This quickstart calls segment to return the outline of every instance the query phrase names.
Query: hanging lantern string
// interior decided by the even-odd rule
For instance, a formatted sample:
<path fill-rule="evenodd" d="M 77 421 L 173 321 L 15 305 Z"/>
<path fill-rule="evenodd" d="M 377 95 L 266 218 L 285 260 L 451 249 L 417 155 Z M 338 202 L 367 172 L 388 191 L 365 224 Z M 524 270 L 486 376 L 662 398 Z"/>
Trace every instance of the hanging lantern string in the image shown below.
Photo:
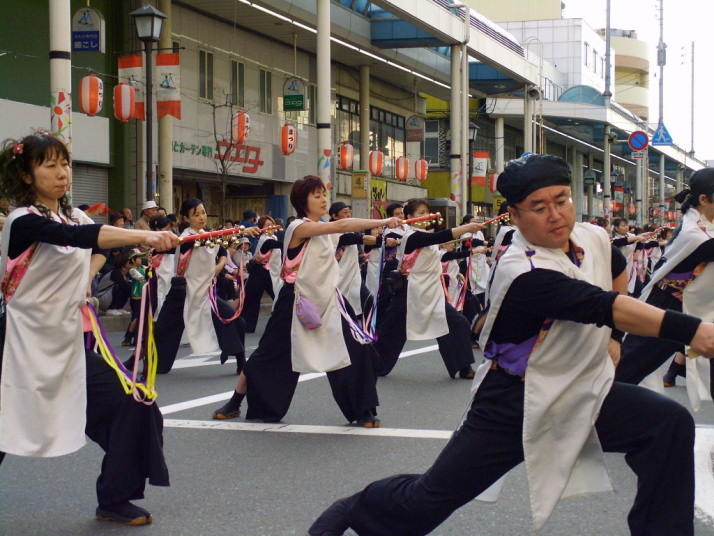
<path fill-rule="evenodd" d="M 207 232 L 191 235 L 184 236 L 179 238 L 179 243 L 183 243 L 201 240 L 209 240 L 220 237 L 240 234 L 245 231 L 245 227 L 241 226 L 232 228 L 221 230 Z M 283 226 L 277 225 L 271 226 L 260 229 L 260 233 L 276 231 L 281 230 Z"/>

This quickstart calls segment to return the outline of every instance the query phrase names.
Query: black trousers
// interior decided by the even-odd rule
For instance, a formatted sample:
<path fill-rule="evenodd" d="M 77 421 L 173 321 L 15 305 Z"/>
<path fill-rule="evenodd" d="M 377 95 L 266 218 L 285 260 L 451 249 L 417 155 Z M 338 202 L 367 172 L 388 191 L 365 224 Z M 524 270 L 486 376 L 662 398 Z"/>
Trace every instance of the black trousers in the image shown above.
<path fill-rule="evenodd" d="M 288 410 L 298 383 L 299 374 L 292 370 L 290 333 L 294 300 L 294 284 L 284 284 L 281 290 L 258 347 L 251 355 L 246 364 L 246 372 L 248 387 L 247 397 L 248 407 L 246 418 L 268 421 L 279 421 L 284 417 Z M 374 355 L 368 346 L 361 345 L 354 340 L 343 319 L 343 334 L 351 362 L 348 367 L 327 373 L 333 396 L 344 416 L 350 422 L 376 414 L 376 408 L 379 404 L 377 393 L 373 359 Z"/>
<path fill-rule="evenodd" d="M 245 300 L 243 310 L 241 316 L 245 322 L 246 331 L 254 334 L 256 327 L 259 315 L 261 301 L 264 291 L 273 299 L 275 299 L 270 272 L 261 265 L 255 262 L 248 263 L 249 276 L 246 282 L 245 291 Z"/>
<path fill-rule="evenodd" d="M 457 509 L 484 491 L 504 474 L 523 461 L 522 435 L 524 384 L 518 377 L 497 370 L 489 372 L 475 396 L 465 421 L 455 433 L 430 469 L 424 475 L 399 475 L 375 482 L 349 499 L 348 524 L 361 536 L 416 536 L 430 533 Z M 688 411 L 677 403 L 644 388 L 615 382 L 604 402 L 595 426 L 604 451 L 625 453 L 625 460 L 638 477 L 637 495 L 627 520 L 632 536 L 693 536 L 694 475 L 693 466 L 694 423 Z"/>
<path fill-rule="evenodd" d="M 183 310 L 186 297 L 186 283 L 183 277 L 173 277 L 170 288 L 155 324 L 154 336 L 157 347 L 158 359 L 157 373 L 164 374 L 170 372 L 176 358 L 182 335 L 185 328 L 183 317 Z M 245 337 L 244 321 L 240 317 L 228 324 L 224 324 L 213 315 L 213 323 L 219 345 L 223 354 L 230 355 L 235 355 L 240 369 L 245 359 L 244 343 Z M 220 298 L 217 298 L 218 309 L 222 317 L 229 318 L 234 313 L 234 309 L 226 302 Z"/>
<path fill-rule="evenodd" d="M 378 331 L 379 339 L 375 345 L 380 361 L 379 376 L 387 376 L 395 366 L 406 341 L 407 285 L 405 281 L 392 297 L 384 314 L 378 321 Z M 453 377 L 461 370 L 474 362 L 470 336 L 470 327 L 466 317 L 457 311 L 449 304 L 445 302 L 446 312 L 446 319 L 449 331 L 446 335 L 437 338 L 440 354 L 450 376 Z"/>
<path fill-rule="evenodd" d="M 126 395 L 115 373 L 98 354 L 86 350 L 87 384 L 87 411 L 86 434 L 105 451 L 96 485 L 98 504 L 104 506 L 143 498 L 146 480 L 153 485 L 169 486 L 169 477 L 163 453 L 163 419 L 157 404 L 147 405 L 135 401 L 131 395 Z M 0 453 L 0 464 L 5 454 Z"/>

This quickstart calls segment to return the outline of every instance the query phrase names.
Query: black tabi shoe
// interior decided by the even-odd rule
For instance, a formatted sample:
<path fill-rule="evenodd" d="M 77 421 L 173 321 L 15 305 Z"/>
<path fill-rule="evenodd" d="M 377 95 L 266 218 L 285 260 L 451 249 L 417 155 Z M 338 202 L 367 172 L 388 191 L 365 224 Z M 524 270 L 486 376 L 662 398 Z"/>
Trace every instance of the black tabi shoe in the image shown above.
<path fill-rule="evenodd" d="M 349 508 L 350 498 L 342 498 L 333 503 L 330 507 L 325 510 L 311 526 L 308 531 L 308 536 L 342 536 L 349 527 L 347 519 L 347 512 Z"/>
<path fill-rule="evenodd" d="M 458 374 L 461 379 L 473 379 L 475 376 L 475 372 L 471 366 L 470 365 L 460 370 Z"/>
<path fill-rule="evenodd" d="M 225 420 L 229 419 L 238 418 L 241 414 L 240 407 L 242 400 L 242 396 L 237 400 L 234 392 L 234 395 L 228 402 L 218 409 L 214 411 L 212 418 L 218 420 Z"/>
<path fill-rule="evenodd" d="M 663 383 L 664 387 L 672 387 L 676 386 L 676 377 L 679 376 L 686 378 L 686 365 L 681 365 L 677 363 L 673 360 L 668 370 L 663 378 Z"/>
<path fill-rule="evenodd" d="M 220 363 L 222 366 L 226 362 L 228 358 L 228 354 L 227 354 L 223 352 L 220 355 Z"/>
<path fill-rule="evenodd" d="M 133 526 L 138 526 L 151 524 L 153 519 L 150 513 L 146 510 L 133 504 L 126 500 L 125 502 L 103 506 L 98 506 L 96 510 L 96 519 L 103 521 L 110 521 Z"/>

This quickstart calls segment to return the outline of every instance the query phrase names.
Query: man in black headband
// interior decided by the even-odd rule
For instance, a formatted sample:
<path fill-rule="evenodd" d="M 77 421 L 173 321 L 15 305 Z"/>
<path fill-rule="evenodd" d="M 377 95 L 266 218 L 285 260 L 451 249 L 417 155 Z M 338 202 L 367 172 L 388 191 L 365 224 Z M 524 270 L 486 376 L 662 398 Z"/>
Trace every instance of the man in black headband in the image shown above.
<path fill-rule="evenodd" d="M 589 224 L 575 223 L 567 163 L 553 156 L 533 155 L 509 164 L 499 178 L 498 187 L 510 204 L 509 211 L 516 228 L 512 243 L 497 263 L 488 291 L 489 311 L 479 340 L 486 358 L 476 375 L 476 392 L 465 419 L 432 466 L 424 475 L 398 475 L 373 483 L 355 495 L 337 501 L 321 515 L 308 532 L 312 536 L 336 536 L 351 527 L 359 534 L 372 536 L 419 535 L 431 532 L 458 508 L 483 492 L 525 458 L 535 530 L 542 528 L 559 499 L 577 493 L 611 489 L 601 461 L 601 450 L 622 452 L 638 477 L 637 496 L 628 520 L 632 536 L 693 536 L 693 422 L 687 410 L 672 400 L 637 386 L 613 383 L 614 368 L 607 351 L 611 328 L 677 340 L 695 347 L 702 355 L 714 356 L 714 325 L 680 313 L 666 312 L 612 291 L 614 280 L 623 277 L 624 262 L 615 254 L 604 230 Z"/>

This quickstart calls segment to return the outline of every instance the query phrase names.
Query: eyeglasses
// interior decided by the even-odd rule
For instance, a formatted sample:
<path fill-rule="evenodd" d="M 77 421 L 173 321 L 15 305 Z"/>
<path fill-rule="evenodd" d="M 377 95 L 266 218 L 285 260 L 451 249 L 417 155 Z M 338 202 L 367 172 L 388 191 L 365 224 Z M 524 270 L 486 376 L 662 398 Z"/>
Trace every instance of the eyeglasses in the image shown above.
<path fill-rule="evenodd" d="M 535 208 L 518 207 L 516 204 L 512 206 L 518 210 L 530 212 L 540 217 L 544 217 L 551 213 L 551 209 L 562 215 L 572 208 L 572 198 L 568 197 L 563 199 L 558 200 L 553 203 L 543 204 Z"/>

